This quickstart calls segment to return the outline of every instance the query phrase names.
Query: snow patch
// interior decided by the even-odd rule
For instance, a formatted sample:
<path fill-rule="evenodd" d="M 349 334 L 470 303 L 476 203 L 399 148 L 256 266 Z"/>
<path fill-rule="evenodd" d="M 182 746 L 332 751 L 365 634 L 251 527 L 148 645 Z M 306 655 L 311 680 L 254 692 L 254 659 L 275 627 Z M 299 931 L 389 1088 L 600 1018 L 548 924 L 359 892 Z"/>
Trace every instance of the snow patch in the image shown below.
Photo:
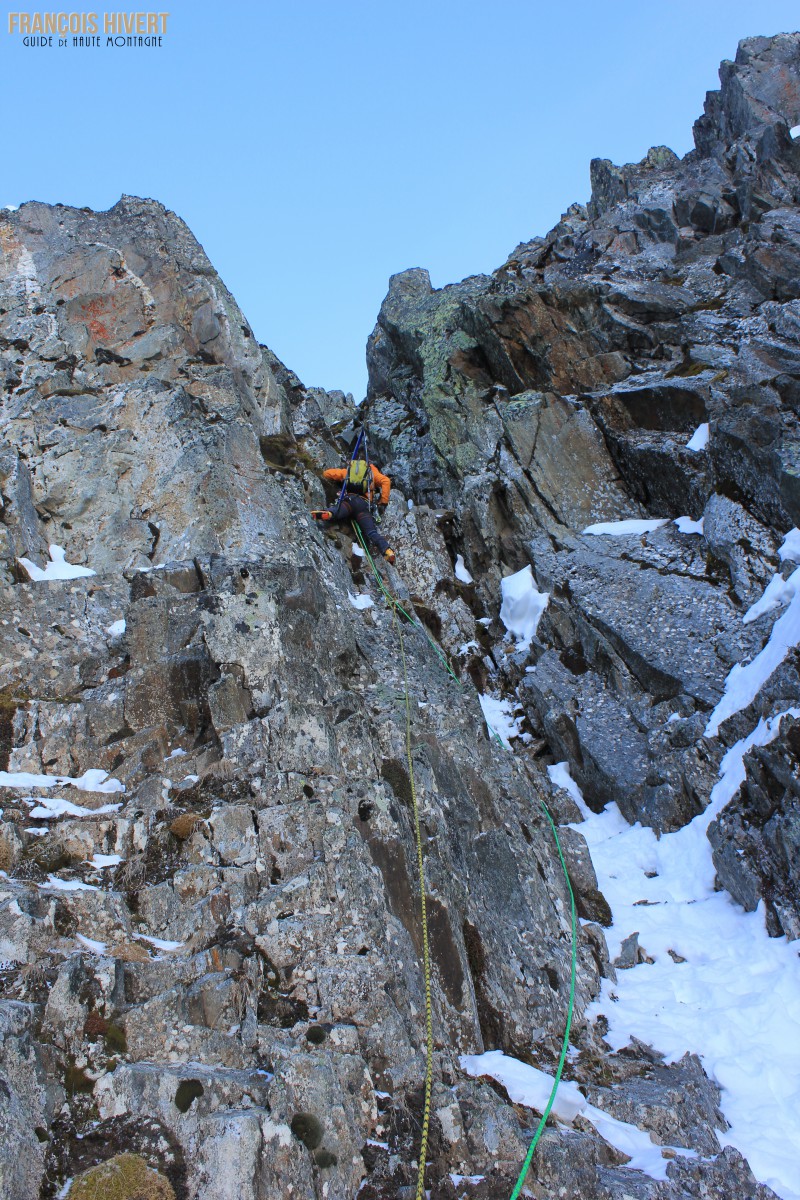
<path fill-rule="evenodd" d="M 115 622 L 106 629 L 106 633 L 113 638 L 119 637 L 126 632 L 126 623 L 125 619 L 120 619 Z"/>
<path fill-rule="evenodd" d="M 64 776 L 52 776 L 21 772 L 0 771 L 0 786 L 15 788 L 31 787 L 46 788 L 69 785 L 85 791 L 106 793 L 125 792 L 125 786 L 119 781 L 108 776 L 108 773 L 101 769 L 90 769 L 85 772 L 83 776 L 76 778 Z"/>
<path fill-rule="evenodd" d="M 184 946 L 184 942 L 160 939 L 148 936 L 138 933 L 133 934 L 134 939 L 143 941 L 153 945 L 156 949 L 168 952 L 176 951 Z"/>
<path fill-rule="evenodd" d="M 456 559 L 454 570 L 456 578 L 466 584 L 470 584 L 474 582 L 473 578 L 465 565 L 463 557 L 460 553 Z"/>
<path fill-rule="evenodd" d="M 778 607 L 788 605 L 793 598 L 797 589 L 797 570 L 786 580 L 781 574 L 774 574 L 759 600 L 749 607 L 743 618 L 744 625 L 750 623 L 765 613 Z"/>
<path fill-rule="evenodd" d="M 514 717 L 514 708 L 510 700 L 503 700 L 492 696 L 479 693 L 478 697 L 488 729 L 491 735 L 496 735 L 506 749 L 511 749 L 510 739 L 521 735 L 519 726 L 523 717 Z"/>
<path fill-rule="evenodd" d="M 800 642 L 800 566 L 785 583 L 785 592 L 778 586 L 769 600 L 770 604 L 779 590 L 783 596 L 791 594 L 786 611 L 776 620 L 767 643 L 757 656 L 745 665 L 735 663 L 725 681 L 724 694 L 712 713 L 705 729 L 705 736 L 716 736 L 722 723 L 731 716 L 747 707 L 755 698 L 761 688 L 788 655 Z M 768 586 L 762 599 L 745 614 L 745 619 L 755 619 L 751 614 L 766 598 L 774 579 Z"/>
<path fill-rule="evenodd" d="M 102 956 L 107 953 L 107 948 L 105 943 L 91 939 L 79 933 L 77 933 L 75 938 L 83 947 L 95 955 Z"/>
<path fill-rule="evenodd" d="M 569 764 L 565 761 L 547 767 L 548 776 L 555 787 L 565 790 L 575 802 L 584 818 L 589 818 L 593 815 L 585 802 L 579 787 L 570 774 Z"/>
<path fill-rule="evenodd" d="M 613 522 L 603 522 L 594 524 L 584 529 L 582 534 L 587 535 L 627 536 L 643 534 L 654 531 L 668 523 L 668 519 L 630 519 Z"/>
<path fill-rule="evenodd" d="M 354 595 L 348 591 L 348 597 L 351 605 L 358 610 L 364 610 L 373 606 L 373 599 L 367 594 L 360 594 Z"/>
<path fill-rule="evenodd" d="M 33 582 L 71 579 L 86 576 L 92 576 L 97 573 L 88 567 L 71 564 L 66 561 L 64 548 L 51 543 L 49 550 L 51 560 L 43 570 L 29 559 L 22 557 L 17 560 L 24 567 Z"/>
<path fill-rule="evenodd" d="M 704 532 L 704 517 L 696 521 L 687 516 L 683 516 L 673 520 L 681 534 L 698 534 L 702 535 Z"/>
<path fill-rule="evenodd" d="M 686 446 L 686 449 L 697 452 L 705 449 L 708 443 L 710 435 L 710 428 L 709 423 L 704 423 L 699 426 Z"/>
<path fill-rule="evenodd" d="M 36 885 L 42 890 L 81 891 L 99 891 L 100 889 L 94 886 L 86 884 L 78 880 L 63 880 L 49 873 L 47 882 Z"/>
<path fill-rule="evenodd" d="M 534 583 L 532 569 L 530 565 L 518 572 L 501 580 L 502 603 L 499 616 L 508 631 L 517 640 L 516 651 L 527 651 L 537 630 L 539 622 L 549 602 L 549 593 L 538 592 Z"/>
<path fill-rule="evenodd" d="M 656 1179 L 667 1179 L 666 1168 L 674 1153 L 694 1156 L 692 1152 L 676 1147 L 664 1147 L 672 1151 L 669 1161 L 663 1158 L 661 1148 L 653 1142 L 649 1134 L 635 1126 L 612 1117 L 589 1103 L 576 1084 L 562 1079 L 559 1083 L 551 1113 L 564 1123 L 571 1124 L 579 1115 L 589 1120 L 605 1140 L 630 1158 L 626 1166 L 643 1172 Z M 488 1075 L 503 1085 L 512 1101 L 543 1113 L 551 1095 L 554 1079 L 549 1074 L 497 1051 L 491 1051 L 480 1055 L 460 1057 L 459 1061 L 463 1071 L 472 1076 Z"/>
<path fill-rule="evenodd" d="M 800 562 L 800 529 L 794 528 L 787 533 L 779 550 L 779 556 L 781 561 L 791 560 L 790 561 Z"/>
<path fill-rule="evenodd" d="M 42 799 L 31 797 L 23 797 L 24 801 L 30 806 L 34 806 L 30 814 L 31 819 L 44 820 L 56 819 L 61 816 L 86 817 L 95 817 L 115 813 L 122 807 L 121 803 L 105 805 L 95 809 L 91 809 L 76 805 L 60 797 L 54 797 Z"/>

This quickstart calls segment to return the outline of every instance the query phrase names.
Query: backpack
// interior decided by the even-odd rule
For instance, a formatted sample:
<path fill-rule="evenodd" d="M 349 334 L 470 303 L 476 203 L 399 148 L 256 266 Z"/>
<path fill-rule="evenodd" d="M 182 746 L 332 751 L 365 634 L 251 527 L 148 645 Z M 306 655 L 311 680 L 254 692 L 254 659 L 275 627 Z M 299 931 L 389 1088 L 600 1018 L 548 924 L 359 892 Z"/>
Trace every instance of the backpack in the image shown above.
<path fill-rule="evenodd" d="M 365 495 L 372 489 L 372 472 L 370 464 L 362 459 L 350 461 L 347 473 L 345 487 L 347 492 L 352 494 Z"/>

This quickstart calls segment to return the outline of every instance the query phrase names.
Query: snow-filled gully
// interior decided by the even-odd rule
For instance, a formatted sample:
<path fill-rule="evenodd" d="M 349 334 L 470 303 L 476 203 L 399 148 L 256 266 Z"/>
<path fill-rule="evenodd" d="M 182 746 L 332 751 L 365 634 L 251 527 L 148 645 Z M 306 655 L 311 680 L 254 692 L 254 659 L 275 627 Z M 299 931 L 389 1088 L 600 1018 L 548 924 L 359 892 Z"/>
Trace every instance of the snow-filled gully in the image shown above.
<path fill-rule="evenodd" d="M 610 906 L 614 921 L 606 933 L 611 961 L 618 957 L 623 941 L 634 933 L 648 961 L 617 972 L 617 982 L 605 979 L 599 996 L 586 1012 L 590 1021 L 604 1015 L 609 1027 L 604 1040 L 616 1051 L 637 1038 L 674 1063 L 687 1052 L 698 1054 L 709 1077 L 721 1087 L 721 1107 L 730 1129 L 718 1134 L 721 1146 L 731 1144 L 745 1156 L 755 1176 L 784 1200 L 800 1200 L 800 970 L 799 943 L 768 936 L 762 906 L 748 914 L 725 892 L 715 890 L 715 871 L 706 830 L 737 793 L 745 778 L 744 758 L 752 747 L 767 745 L 778 736 L 782 719 L 800 716 L 800 707 L 765 718 L 725 753 L 706 810 L 681 829 L 658 838 L 652 829 L 627 822 L 613 802 L 598 814 L 589 810 L 565 762 L 548 768 L 553 786 L 568 790 L 584 817 L 574 825 L 586 838 L 600 889 Z M 724 695 L 709 719 L 705 736 L 716 736 L 724 719 L 746 708 L 792 647 L 800 644 L 800 568 L 785 581 L 777 574 L 744 619 L 748 622 L 784 604 L 762 651 L 750 663 L 734 667 L 727 678 Z M 631 1156 L 628 1165 L 659 1178 L 667 1166 L 648 1134 L 593 1109 L 572 1082 L 561 1081 L 554 1109 L 557 1119 L 568 1123 L 580 1112 L 611 1143 Z M 461 1065 L 471 1074 L 489 1074 L 506 1086 L 513 1099 L 542 1112 L 553 1079 L 498 1052 L 464 1058 Z M 800 561 L 800 532 L 793 530 L 784 541 L 780 558 Z M 585 532 L 621 535 L 646 531 L 621 522 L 615 527 L 596 527 Z M 514 731 L 509 704 L 501 739 L 507 748 Z M 483 708 L 491 731 L 498 715 Z"/>

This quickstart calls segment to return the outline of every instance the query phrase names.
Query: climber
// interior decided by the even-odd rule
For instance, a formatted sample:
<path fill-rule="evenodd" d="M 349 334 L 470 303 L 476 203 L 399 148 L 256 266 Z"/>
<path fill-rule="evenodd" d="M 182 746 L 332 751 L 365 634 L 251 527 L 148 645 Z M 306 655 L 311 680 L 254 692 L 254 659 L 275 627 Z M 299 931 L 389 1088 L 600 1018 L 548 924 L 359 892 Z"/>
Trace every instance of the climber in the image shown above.
<path fill-rule="evenodd" d="M 371 510 L 376 488 L 380 490 L 377 502 L 379 509 L 384 510 L 388 503 L 391 486 L 390 479 L 365 457 L 354 457 L 345 468 L 330 468 L 323 471 L 323 479 L 343 484 L 336 503 L 332 510 L 319 510 L 313 513 L 316 518 L 325 521 L 342 521 L 351 520 L 356 523 L 370 546 L 376 548 L 390 564 L 394 564 L 396 557 L 387 540 L 379 532 Z"/>

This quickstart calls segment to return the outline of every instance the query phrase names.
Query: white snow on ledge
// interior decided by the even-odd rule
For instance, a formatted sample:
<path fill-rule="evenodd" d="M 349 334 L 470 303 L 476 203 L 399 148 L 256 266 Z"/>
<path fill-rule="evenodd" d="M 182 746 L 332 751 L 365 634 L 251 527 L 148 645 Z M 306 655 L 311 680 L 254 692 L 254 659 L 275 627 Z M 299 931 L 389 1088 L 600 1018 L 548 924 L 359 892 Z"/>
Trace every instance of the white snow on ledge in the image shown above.
<path fill-rule="evenodd" d="M 582 531 L 584 535 L 598 535 L 619 536 L 640 535 L 645 533 L 652 532 L 668 523 L 668 518 L 662 519 L 630 519 L 613 522 L 602 522 L 591 525 Z"/>
<path fill-rule="evenodd" d="M 100 956 L 105 956 L 107 953 L 107 947 L 106 943 L 93 939 L 91 939 L 77 932 L 76 940 L 87 950 L 91 953 Z"/>
<path fill-rule="evenodd" d="M 787 533 L 779 550 L 779 556 L 781 561 L 791 561 L 800 562 L 800 529 L 794 528 Z"/>
<path fill-rule="evenodd" d="M 474 582 L 473 578 L 465 565 L 463 557 L 460 553 L 456 559 L 454 570 L 455 575 L 457 579 L 466 584 L 470 584 Z"/>
<path fill-rule="evenodd" d="M 567 762 L 562 762 L 547 767 L 547 773 L 552 783 L 557 787 L 566 791 L 575 802 L 584 818 L 590 818 L 593 814 L 586 804 L 578 786 L 571 776 Z"/>
<path fill-rule="evenodd" d="M 40 803 L 34 797 L 23 797 L 24 802 L 33 808 L 29 817 L 38 820 L 52 820 L 61 816 L 84 817 L 96 817 L 115 813 L 122 807 L 121 803 L 108 804 L 95 809 L 90 809 L 83 806 L 75 805 L 65 799 L 58 797 L 43 798 Z"/>
<path fill-rule="evenodd" d="M 79 880 L 63 880 L 51 874 L 49 874 L 46 882 L 37 884 L 38 888 L 42 890 L 58 890 L 67 892 L 80 891 L 92 891 L 96 892 L 100 890 L 98 887 L 87 884 Z"/>
<path fill-rule="evenodd" d="M 357 610 L 364 610 L 373 606 L 373 599 L 367 594 L 353 594 L 348 591 L 348 596 L 350 604 Z"/>
<path fill-rule="evenodd" d="M 662 1148 L 654 1143 L 648 1133 L 629 1123 L 618 1120 L 589 1103 L 576 1084 L 561 1079 L 551 1112 L 565 1124 L 571 1124 L 579 1115 L 591 1122 L 604 1140 L 629 1157 L 628 1168 L 639 1170 L 657 1180 L 667 1179 L 667 1165 L 675 1153 L 696 1158 L 695 1152 L 678 1147 L 662 1147 L 671 1152 L 667 1161 L 662 1155 Z M 458 1061 L 465 1072 L 474 1077 L 487 1075 L 501 1083 L 506 1089 L 512 1101 L 543 1113 L 551 1093 L 554 1080 L 549 1074 L 504 1054 L 500 1051 L 490 1051 L 479 1055 L 462 1055 Z"/>
<path fill-rule="evenodd" d="M 584 535 L 599 535 L 620 537 L 625 536 L 642 535 L 652 532 L 669 524 L 670 518 L 654 519 L 645 519 L 633 518 L 620 521 L 595 523 L 582 531 Z M 704 522 L 702 516 L 698 521 L 686 516 L 677 517 L 673 522 L 682 534 L 704 534 Z"/>
<path fill-rule="evenodd" d="M 478 696 L 490 736 L 495 734 L 506 750 L 511 750 L 510 739 L 521 736 L 530 738 L 530 735 L 521 735 L 519 726 L 523 716 L 515 717 L 511 700 L 503 700 L 490 695 L 479 694 Z M 516 706 L 521 709 L 521 705 Z"/>
<path fill-rule="evenodd" d="M 69 785 L 84 791 L 108 793 L 125 792 L 125 786 L 119 780 L 109 777 L 108 773 L 101 769 L 88 769 L 81 777 L 53 776 L 23 772 L 14 772 L 0 771 L 0 786 L 14 788 L 49 788 Z"/>
<path fill-rule="evenodd" d="M 139 933 L 133 933 L 134 939 L 149 943 L 156 949 L 167 952 L 173 952 L 183 947 L 186 943 L 179 941 L 174 941 L 161 939 Z"/>
<path fill-rule="evenodd" d="M 68 563 L 65 556 L 65 549 L 55 544 L 50 544 L 49 551 L 51 560 L 43 570 L 29 559 L 23 557 L 18 559 L 19 563 L 23 566 L 33 582 L 71 579 L 86 576 L 92 576 L 97 573 L 90 568 Z"/>
<path fill-rule="evenodd" d="M 681 534 L 695 534 L 704 535 L 704 517 L 698 520 L 694 520 L 686 515 L 673 520 Z"/>
<path fill-rule="evenodd" d="M 722 723 L 731 716 L 747 707 L 755 698 L 765 683 L 793 649 L 800 643 L 800 566 L 785 582 L 777 575 L 768 585 L 763 596 L 744 616 L 744 622 L 750 622 L 777 604 L 789 600 L 785 612 L 774 623 L 769 639 L 763 649 L 748 664 L 734 664 L 725 681 L 724 694 L 712 713 L 705 729 L 705 736 L 716 736 Z"/>
<path fill-rule="evenodd" d="M 699 426 L 686 446 L 687 450 L 698 452 L 706 448 L 710 437 L 710 427 L 708 423 L 704 423 Z"/>

